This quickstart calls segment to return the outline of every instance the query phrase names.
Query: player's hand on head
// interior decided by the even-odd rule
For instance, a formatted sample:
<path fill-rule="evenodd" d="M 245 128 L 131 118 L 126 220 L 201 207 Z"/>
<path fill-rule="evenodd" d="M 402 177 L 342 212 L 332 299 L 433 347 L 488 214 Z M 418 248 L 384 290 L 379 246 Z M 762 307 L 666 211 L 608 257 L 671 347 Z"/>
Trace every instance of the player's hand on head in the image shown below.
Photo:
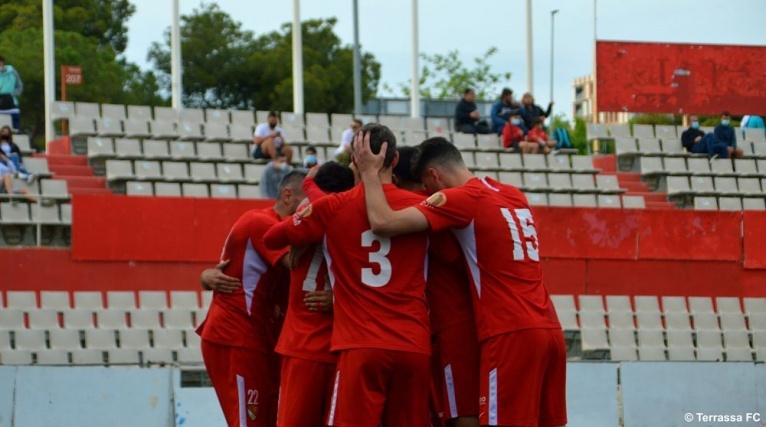
<path fill-rule="evenodd" d="M 308 306 L 310 311 L 323 311 L 327 312 L 332 311 L 333 301 L 333 295 L 332 290 L 324 290 L 318 291 L 309 292 L 305 295 L 304 299 L 304 303 Z"/>
<path fill-rule="evenodd" d="M 357 167 L 361 175 L 372 172 L 376 173 L 383 168 L 386 153 L 388 146 L 388 142 L 383 142 L 379 153 L 375 155 L 372 151 L 370 141 L 371 132 L 358 132 L 355 138 L 354 145 L 354 159 Z"/>

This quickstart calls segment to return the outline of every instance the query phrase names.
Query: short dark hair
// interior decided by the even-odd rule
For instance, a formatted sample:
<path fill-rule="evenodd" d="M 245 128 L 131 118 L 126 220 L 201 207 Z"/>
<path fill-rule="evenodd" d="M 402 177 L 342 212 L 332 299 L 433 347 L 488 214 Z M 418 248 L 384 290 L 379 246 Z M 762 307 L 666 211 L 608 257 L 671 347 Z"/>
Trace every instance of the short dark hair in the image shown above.
<path fill-rule="evenodd" d="M 502 98 L 506 97 L 505 96 L 513 94 L 513 91 L 509 88 L 505 88 L 502 90 L 501 97 Z"/>
<path fill-rule="evenodd" d="M 279 194 L 286 188 L 291 188 L 294 190 L 302 188 L 302 184 L 307 175 L 307 171 L 303 169 L 297 169 L 290 172 L 284 176 L 280 182 L 279 187 Z"/>
<path fill-rule="evenodd" d="M 428 139 L 421 143 L 417 152 L 413 160 L 413 174 L 418 177 L 422 177 L 427 168 L 432 164 L 436 163 L 443 164 L 451 164 L 465 167 L 465 165 L 460 152 L 450 141 L 443 137 L 434 137 Z"/>
<path fill-rule="evenodd" d="M 317 152 L 316 148 L 311 146 L 309 146 L 305 149 L 305 153 L 308 154 L 316 154 Z"/>
<path fill-rule="evenodd" d="M 387 150 L 383 166 L 386 168 L 390 167 L 393 162 L 397 148 L 396 138 L 393 132 L 386 126 L 376 123 L 368 123 L 361 128 L 358 132 L 365 133 L 370 133 L 370 149 L 375 154 L 379 154 L 384 141 L 388 143 Z M 352 148 L 354 143 L 356 141 L 352 141 Z"/>
<path fill-rule="evenodd" d="M 418 151 L 417 147 L 403 146 L 398 148 L 399 158 L 397 165 L 394 167 L 393 172 L 399 182 L 405 184 L 411 184 L 420 183 L 421 181 L 420 175 L 413 174 L 413 164 L 412 162 Z"/>
<path fill-rule="evenodd" d="M 471 92 L 473 92 L 475 91 L 471 88 L 466 88 L 464 92 L 464 95 L 466 95 Z"/>
<path fill-rule="evenodd" d="M 363 126 L 363 122 L 359 119 L 357 118 L 353 118 L 352 121 L 353 123 L 357 123 L 359 126 Z"/>
<path fill-rule="evenodd" d="M 537 117 L 532 121 L 532 125 L 533 127 L 539 124 L 543 124 L 544 122 L 544 121 L 541 117 Z"/>
<path fill-rule="evenodd" d="M 354 173 L 350 168 L 334 161 L 330 161 L 320 166 L 314 178 L 316 184 L 324 193 L 337 193 L 347 191 L 354 187 Z"/>
<path fill-rule="evenodd" d="M 269 112 L 267 117 L 278 117 L 278 115 L 276 111 L 271 111 Z"/>
<path fill-rule="evenodd" d="M 728 110 L 724 110 L 721 115 L 722 116 L 731 116 L 730 112 Z"/>

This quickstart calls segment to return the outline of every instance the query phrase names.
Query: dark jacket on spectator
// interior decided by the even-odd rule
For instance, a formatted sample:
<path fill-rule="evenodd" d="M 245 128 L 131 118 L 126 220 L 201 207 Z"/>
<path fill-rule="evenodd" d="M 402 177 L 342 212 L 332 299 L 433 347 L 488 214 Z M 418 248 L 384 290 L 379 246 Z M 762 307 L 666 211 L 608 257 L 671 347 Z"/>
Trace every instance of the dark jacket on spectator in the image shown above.
<path fill-rule="evenodd" d="M 522 118 L 524 121 L 525 126 L 529 129 L 533 128 L 532 123 L 536 118 L 543 116 L 549 117 L 551 113 L 552 108 L 552 104 L 549 103 L 547 108 L 544 112 L 541 107 L 537 105 L 525 106 L 523 104 L 520 110 Z"/>
<path fill-rule="evenodd" d="M 731 147 L 735 148 L 737 147 L 736 134 L 734 128 L 728 125 L 719 124 L 715 127 L 714 132 L 715 135 L 718 140 L 725 143 Z"/>
<path fill-rule="evenodd" d="M 702 137 L 706 133 L 699 129 L 691 128 L 687 128 L 681 135 L 681 139 L 683 147 L 689 152 L 691 153 L 694 146 L 696 137 Z"/>
<path fill-rule="evenodd" d="M 456 107 L 455 114 L 455 122 L 454 124 L 456 128 L 464 124 L 472 125 L 477 121 L 468 115 L 473 111 L 477 110 L 477 106 L 475 102 L 469 102 L 462 98 L 459 102 Z"/>

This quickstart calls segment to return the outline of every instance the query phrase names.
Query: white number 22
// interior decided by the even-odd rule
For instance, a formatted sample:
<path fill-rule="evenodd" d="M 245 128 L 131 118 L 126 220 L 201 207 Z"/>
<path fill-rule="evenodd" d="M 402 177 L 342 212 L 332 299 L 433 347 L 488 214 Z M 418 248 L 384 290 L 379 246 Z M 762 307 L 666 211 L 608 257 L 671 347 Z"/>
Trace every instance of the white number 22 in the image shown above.
<path fill-rule="evenodd" d="M 365 248 L 371 248 L 374 242 L 378 242 L 380 247 L 378 251 L 370 253 L 368 259 L 371 264 L 376 264 L 380 266 L 380 272 L 377 274 L 374 273 L 372 268 L 363 268 L 361 272 L 362 274 L 362 282 L 366 285 L 373 287 L 384 287 L 391 279 L 392 272 L 390 260 L 386 257 L 390 251 L 391 247 L 391 243 L 390 238 L 376 235 L 370 229 L 361 234 L 361 246 Z"/>
<path fill-rule="evenodd" d="M 514 246 L 513 249 L 513 259 L 517 261 L 525 259 L 525 248 L 526 254 L 530 260 L 539 261 L 539 254 L 537 234 L 532 217 L 531 213 L 529 209 L 515 209 L 513 212 L 506 208 L 501 208 L 501 212 L 509 226 Z M 514 213 L 521 226 L 521 234 L 514 218 Z M 526 245 L 522 246 L 522 234 Z"/>

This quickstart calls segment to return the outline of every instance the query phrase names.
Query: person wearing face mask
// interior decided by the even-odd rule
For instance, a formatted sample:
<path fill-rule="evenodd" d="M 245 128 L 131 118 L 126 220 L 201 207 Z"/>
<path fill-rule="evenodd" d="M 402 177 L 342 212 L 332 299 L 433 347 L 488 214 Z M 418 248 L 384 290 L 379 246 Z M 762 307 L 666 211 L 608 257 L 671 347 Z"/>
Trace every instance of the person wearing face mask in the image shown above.
<path fill-rule="evenodd" d="M 504 148 L 524 153 L 532 153 L 532 150 L 537 153 L 537 147 L 535 144 L 527 145 L 526 138 L 526 133 L 519 109 L 511 111 L 509 120 L 506 124 L 502 134 L 502 140 Z M 534 147 L 530 146 L 535 145 Z"/>
<path fill-rule="evenodd" d="M 737 147 L 736 133 L 734 129 L 730 124 L 731 118 L 729 111 L 724 111 L 721 115 L 721 123 L 715 127 L 714 132 L 715 137 L 722 143 L 725 143 L 729 148 L 729 155 L 734 158 L 742 158 L 744 153 L 742 148 Z"/>
<path fill-rule="evenodd" d="M 289 164 L 292 162 L 292 148 L 287 145 L 282 128 L 278 124 L 277 112 L 272 111 L 268 114 L 267 123 L 259 124 L 255 129 L 253 142 L 254 144 L 252 154 L 255 159 L 269 159 L 283 161 Z"/>
<path fill-rule="evenodd" d="M 690 127 L 682 133 L 681 138 L 682 144 L 688 153 L 705 154 L 711 157 L 728 158 L 730 153 L 729 147 L 724 143 L 720 142 L 713 133 L 706 134 L 700 128 L 698 116 L 690 116 Z"/>
<path fill-rule="evenodd" d="M 5 63 L 5 59 L 0 55 L 0 114 L 11 114 L 13 128 L 19 129 L 20 114 L 18 98 L 21 94 L 23 90 L 23 83 L 18 73 L 14 67 Z"/>
<path fill-rule="evenodd" d="M 29 184 L 32 184 L 36 178 L 35 174 L 30 174 L 22 162 L 22 154 L 20 148 L 13 141 L 10 127 L 6 126 L 0 129 L 0 160 L 8 166 L 8 168 L 16 172 L 17 178 L 26 179 Z"/>

